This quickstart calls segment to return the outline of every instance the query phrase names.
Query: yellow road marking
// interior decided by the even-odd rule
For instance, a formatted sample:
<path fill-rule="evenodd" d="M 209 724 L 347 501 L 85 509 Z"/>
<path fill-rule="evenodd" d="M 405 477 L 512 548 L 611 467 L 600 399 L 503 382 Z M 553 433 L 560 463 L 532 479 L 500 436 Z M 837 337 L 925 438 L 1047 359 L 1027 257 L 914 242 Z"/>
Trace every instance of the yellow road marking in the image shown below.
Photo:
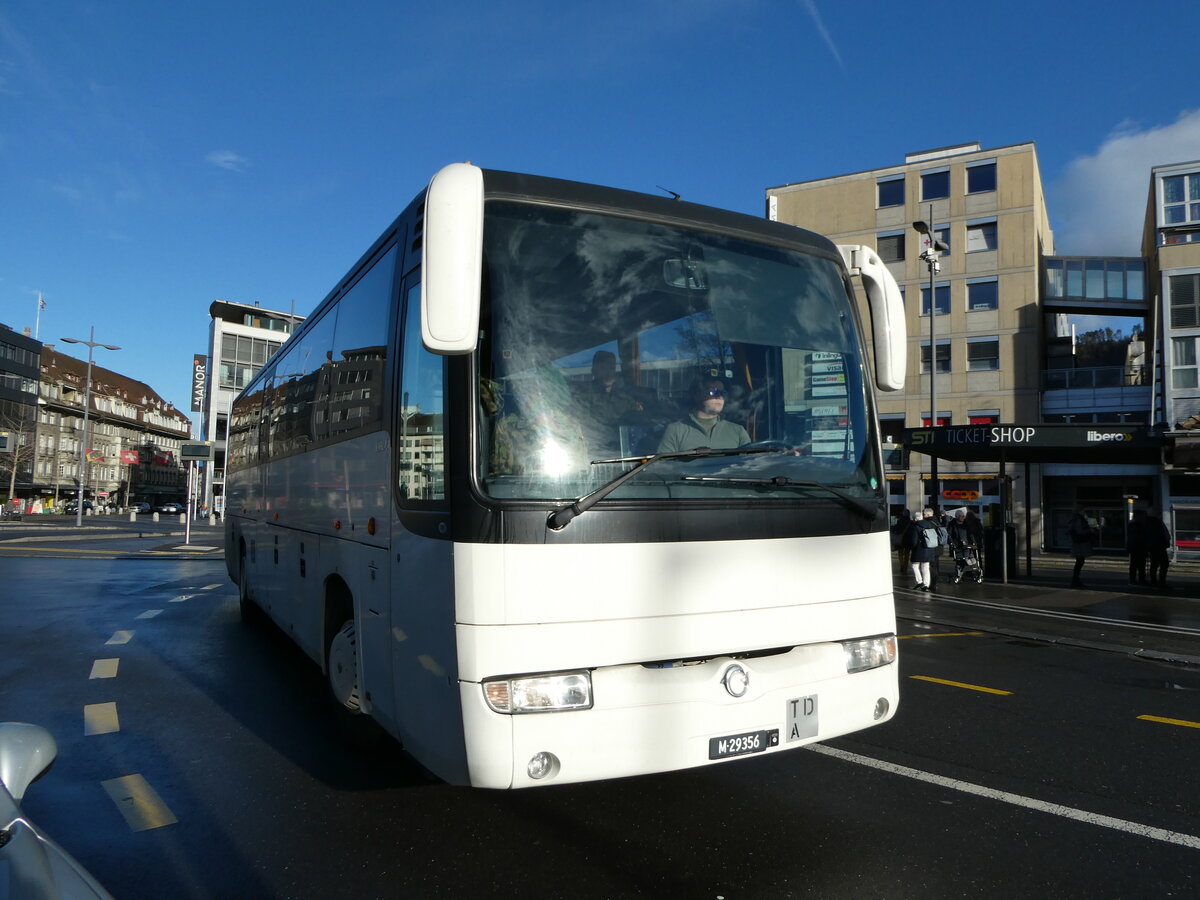
<path fill-rule="evenodd" d="M 117 710 L 117 706 L 115 702 L 84 705 L 84 736 L 89 736 L 119 732 L 120 728 Z"/>
<path fill-rule="evenodd" d="M 129 643 L 134 635 L 134 631 L 124 630 L 117 630 L 106 643 L 106 645 L 117 645 Z"/>
<path fill-rule="evenodd" d="M 137 832 L 165 826 L 179 821 L 143 776 L 135 774 L 103 781 L 102 785 L 126 820 L 131 830 Z"/>
<path fill-rule="evenodd" d="M 88 679 L 96 679 L 113 678 L 117 676 L 117 672 L 120 658 L 95 659 Z"/>
<path fill-rule="evenodd" d="M 977 631 L 968 631 L 966 632 L 932 633 L 920 633 L 901 635 L 897 635 L 897 639 L 922 638 L 944 637 L 961 636 L 975 636 L 983 634 L 983 632 Z"/>
<path fill-rule="evenodd" d="M 981 692 L 997 695 L 1011 695 L 1013 692 L 941 679 L 927 676 L 915 675 L 911 675 L 911 679 L 919 680 Z"/>
<path fill-rule="evenodd" d="M 1196 722 L 1148 715 L 1143 715 L 1136 717 L 1140 720 L 1200 729 L 1200 722 Z"/>

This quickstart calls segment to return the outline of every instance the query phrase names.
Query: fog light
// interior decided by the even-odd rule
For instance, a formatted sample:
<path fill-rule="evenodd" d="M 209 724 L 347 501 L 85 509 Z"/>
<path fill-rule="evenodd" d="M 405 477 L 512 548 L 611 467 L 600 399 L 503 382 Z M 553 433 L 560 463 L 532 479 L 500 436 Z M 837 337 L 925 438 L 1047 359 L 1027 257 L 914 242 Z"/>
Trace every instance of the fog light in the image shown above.
<path fill-rule="evenodd" d="M 874 719 L 877 721 L 883 718 L 887 715 L 890 708 L 890 702 L 885 698 L 881 697 L 876 702 L 874 710 Z"/>
<path fill-rule="evenodd" d="M 554 754 L 543 751 L 534 755 L 527 764 L 527 773 L 531 779 L 539 780 L 556 774 L 560 768 L 558 759 Z"/>

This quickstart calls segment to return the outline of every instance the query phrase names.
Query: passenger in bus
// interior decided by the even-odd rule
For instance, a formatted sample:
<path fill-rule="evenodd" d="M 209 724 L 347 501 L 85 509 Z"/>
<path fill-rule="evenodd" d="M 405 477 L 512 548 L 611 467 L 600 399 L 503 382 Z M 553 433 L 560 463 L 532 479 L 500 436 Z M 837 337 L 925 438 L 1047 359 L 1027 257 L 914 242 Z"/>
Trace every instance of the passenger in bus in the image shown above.
<path fill-rule="evenodd" d="M 718 378 L 699 382 L 691 397 L 691 412 L 685 419 L 667 425 L 658 448 L 659 453 L 674 452 L 704 448 L 713 449 L 733 449 L 750 443 L 749 433 L 742 426 L 722 418 L 725 404 L 725 385 Z"/>
<path fill-rule="evenodd" d="M 481 396 L 485 412 L 492 408 L 498 416 L 492 429 L 488 475 L 520 474 L 556 477 L 587 468 L 588 456 L 584 436 L 573 412 L 570 393 L 562 374 L 552 366 L 542 366 L 513 379 L 510 385 L 514 395 L 514 408 L 509 408 L 502 392 L 493 390 Z"/>
<path fill-rule="evenodd" d="M 600 350 L 594 354 L 590 380 L 577 391 L 576 398 L 580 411 L 579 422 L 587 441 L 590 454 L 594 458 L 619 455 L 620 447 L 618 426 L 632 424 L 644 417 L 645 405 L 618 376 L 616 356 L 610 351 Z"/>

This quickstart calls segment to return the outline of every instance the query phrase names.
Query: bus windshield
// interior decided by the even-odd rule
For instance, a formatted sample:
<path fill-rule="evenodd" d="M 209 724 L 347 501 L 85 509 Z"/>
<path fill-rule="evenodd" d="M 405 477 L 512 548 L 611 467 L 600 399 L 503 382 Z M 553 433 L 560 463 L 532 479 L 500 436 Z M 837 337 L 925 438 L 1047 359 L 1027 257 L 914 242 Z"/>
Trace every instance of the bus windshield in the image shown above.
<path fill-rule="evenodd" d="M 802 499 L 877 498 L 882 485 L 852 303 L 840 267 L 828 258 L 739 237 L 635 219 L 511 202 L 489 202 L 485 211 L 485 271 L 477 401 L 479 484 L 495 500 L 562 500 L 580 497 L 607 484 L 645 458 L 658 453 L 744 448 L 763 452 L 682 454 L 646 467 L 605 496 L 612 501 L 660 499 L 776 501 Z"/>

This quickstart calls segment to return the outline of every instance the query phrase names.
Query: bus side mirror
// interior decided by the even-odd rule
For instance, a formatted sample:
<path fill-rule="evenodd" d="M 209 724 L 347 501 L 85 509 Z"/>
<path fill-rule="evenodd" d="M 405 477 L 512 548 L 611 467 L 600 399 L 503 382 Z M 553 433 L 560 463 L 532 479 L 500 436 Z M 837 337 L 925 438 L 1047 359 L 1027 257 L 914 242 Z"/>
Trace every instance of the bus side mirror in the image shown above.
<path fill-rule="evenodd" d="M 874 342 L 876 385 L 883 391 L 895 391 L 904 389 L 907 345 L 904 306 L 898 285 L 888 269 L 874 250 L 869 247 L 856 245 L 839 245 L 838 248 L 850 273 L 861 278 L 868 298 Z"/>
<path fill-rule="evenodd" d="M 480 169 L 466 162 L 445 166 L 432 179 L 426 192 L 422 250 L 421 320 L 423 345 L 431 352 L 445 355 L 471 353 L 477 345 L 479 330 L 483 225 L 483 177 Z"/>

